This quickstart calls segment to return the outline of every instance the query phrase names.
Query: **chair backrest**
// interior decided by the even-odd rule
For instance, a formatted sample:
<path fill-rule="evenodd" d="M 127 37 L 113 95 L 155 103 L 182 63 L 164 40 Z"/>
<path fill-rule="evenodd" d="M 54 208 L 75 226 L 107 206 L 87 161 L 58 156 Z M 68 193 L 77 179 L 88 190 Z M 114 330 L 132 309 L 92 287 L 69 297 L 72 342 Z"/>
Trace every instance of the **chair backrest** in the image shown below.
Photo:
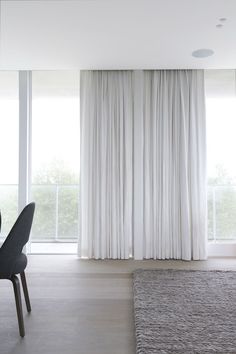
<path fill-rule="evenodd" d="M 12 259 L 20 255 L 25 244 L 28 242 L 34 214 L 35 207 L 35 203 L 30 203 L 23 209 L 16 221 L 11 230 L 0 249 L 0 256 L 6 258 L 4 257 L 8 257 Z"/>

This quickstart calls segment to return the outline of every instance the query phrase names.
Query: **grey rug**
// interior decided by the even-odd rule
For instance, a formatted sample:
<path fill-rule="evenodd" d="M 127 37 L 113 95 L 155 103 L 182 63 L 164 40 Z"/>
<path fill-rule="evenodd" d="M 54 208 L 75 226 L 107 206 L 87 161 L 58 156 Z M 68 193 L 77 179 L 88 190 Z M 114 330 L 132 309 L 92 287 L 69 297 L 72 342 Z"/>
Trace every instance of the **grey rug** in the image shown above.
<path fill-rule="evenodd" d="M 216 353 L 221 354 L 236 353 L 236 272 L 226 271 L 194 271 L 172 270 L 138 270 L 134 272 L 134 303 L 137 350 L 138 354 L 166 354 L 170 353 L 181 354 L 209 354 Z"/>

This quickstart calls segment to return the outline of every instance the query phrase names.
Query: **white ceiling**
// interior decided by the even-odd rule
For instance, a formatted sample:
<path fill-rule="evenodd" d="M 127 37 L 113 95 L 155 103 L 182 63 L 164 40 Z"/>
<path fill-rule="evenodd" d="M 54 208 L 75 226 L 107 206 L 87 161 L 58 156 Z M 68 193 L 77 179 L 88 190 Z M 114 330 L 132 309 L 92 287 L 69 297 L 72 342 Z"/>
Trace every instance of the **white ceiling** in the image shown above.
<path fill-rule="evenodd" d="M 236 68 L 236 0 L 59 0 L 30 0 L 24 1 L 1 0 L 0 62 L 0 69 L 111 69 L 204 68 Z M 211 57 L 199 59 L 191 57 L 192 51 L 202 48 L 214 49 L 215 54 Z M 227 20 L 221 29 L 215 27 L 223 16 Z"/>

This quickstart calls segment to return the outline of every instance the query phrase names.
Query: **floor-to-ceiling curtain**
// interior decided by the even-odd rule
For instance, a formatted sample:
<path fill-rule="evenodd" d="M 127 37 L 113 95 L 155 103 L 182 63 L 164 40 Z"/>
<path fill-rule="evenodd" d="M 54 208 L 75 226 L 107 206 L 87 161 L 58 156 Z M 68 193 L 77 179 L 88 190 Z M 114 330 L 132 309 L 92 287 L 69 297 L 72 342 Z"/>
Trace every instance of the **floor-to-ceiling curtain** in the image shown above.
<path fill-rule="evenodd" d="M 81 255 L 91 258 L 128 258 L 131 245 L 135 259 L 205 259 L 206 255 L 206 152 L 205 129 L 204 82 L 203 70 L 159 70 L 157 71 L 87 71 L 81 73 Z"/>
<path fill-rule="evenodd" d="M 132 71 L 81 71 L 81 213 L 81 239 L 80 243 L 81 255 L 85 257 L 100 259 L 108 258 L 117 259 L 128 259 L 130 254 L 132 235 L 132 194 L 133 172 L 132 168 L 133 150 L 133 102 Z"/>
<path fill-rule="evenodd" d="M 143 239 L 141 244 L 139 239 L 136 246 L 143 248 L 139 252 L 140 258 L 197 260 L 206 258 L 206 154 L 204 84 L 204 71 L 188 70 L 163 70 L 161 71 L 143 71 L 143 78 L 143 220 Z"/>

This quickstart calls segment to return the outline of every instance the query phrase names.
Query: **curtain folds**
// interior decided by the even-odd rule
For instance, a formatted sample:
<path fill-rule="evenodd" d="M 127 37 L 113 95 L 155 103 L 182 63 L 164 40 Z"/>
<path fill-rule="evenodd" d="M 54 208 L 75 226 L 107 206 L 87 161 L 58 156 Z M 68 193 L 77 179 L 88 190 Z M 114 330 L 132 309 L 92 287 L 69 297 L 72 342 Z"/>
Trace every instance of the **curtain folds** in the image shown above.
<path fill-rule="evenodd" d="M 109 72 L 105 71 L 90 71 L 81 73 L 81 256 L 98 259 L 110 258 L 115 259 L 129 259 L 132 234 L 132 181 L 133 177 L 132 170 L 133 148 L 133 103 L 132 72 L 126 71 Z"/>
<path fill-rule="evenodd" d="M 204 73 L 200 70 L 159 70 L 155 71 L 81 71 L 81 255 L 90 258 L 110 258 L 127 259 L 132 249 L 135 259 L 172 259 L 197 260 L 206 258 L 206 141 L 204 87 Z"/>
<path fill-rule="evenodd" d="M 168 71 L 144 71 L 143 87 L 144 143 L 144 190 L 143 241 L 143 258 L 197 260 L 206 258 L 206 156 L 204 82 L 203 71 L 181 70 L 170 70 Z"/>

